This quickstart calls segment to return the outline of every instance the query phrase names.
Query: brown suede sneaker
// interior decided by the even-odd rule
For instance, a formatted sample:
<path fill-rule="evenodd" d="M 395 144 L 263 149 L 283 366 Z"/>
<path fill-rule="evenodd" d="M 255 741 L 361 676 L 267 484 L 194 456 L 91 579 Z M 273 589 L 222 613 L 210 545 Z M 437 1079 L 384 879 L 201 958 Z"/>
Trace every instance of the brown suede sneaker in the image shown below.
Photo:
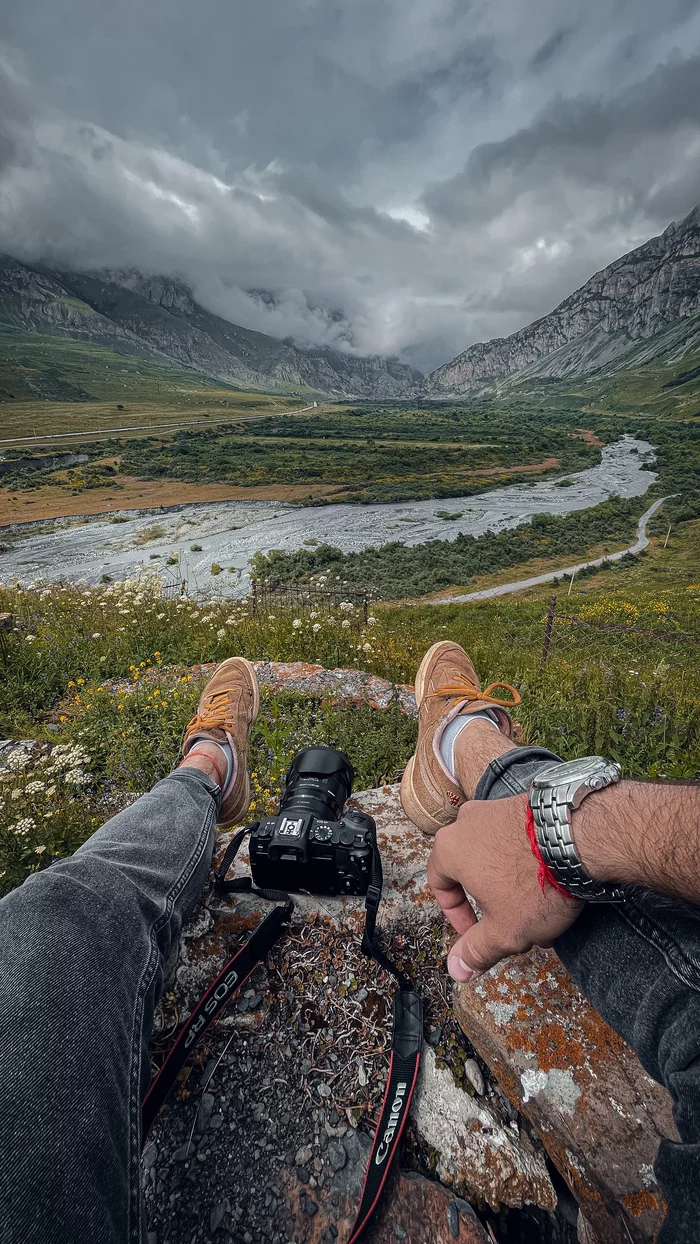
<path fill-rule="evenodd" d="M 220 664 L 205 687 L 199 701 L 197 712 L 186 728 L 183 739 L 183 758 L 187 755 L 197 740 L 208 740 L 230 744 L 236 761 L 235 777 L 229 788 L 223 792 L 218 821 L 219 827 L 226 828 L 237 823 L 245 814 L 250 802 L 250 781 L 247 769 L 247 756 L 250 731 L 259 711 L 260 697 L 256 673 L 250 662 L 241 657 L 233 657 Z"/>
<path fill-rule="evenodd" d="M 472 661 L 460 646 L 450 641 L 440 641 L 432 646 L 423 659 L 416 675 L 415 694 L 419 712 L 419 727 L 416 751 L 409 761 L 401 782 L 400 795 L 402 807 L 413 823 L 425 833 L 433 835 L 443 826 L 452 823 L 466 798 L 460 786 L 445 765 L 438 749 L 446 725 L 457 715 L 469 715 L 489 706 L 497 716 L 499 729 L 508 738 L 513 737 L 513 723 L 504 706 L 515 707 L 521 700 L 516 689 L 505 683 L 493 683 L 482 692 Z M 497 688 L 508 689 L 513 699 L 503 700 L 490 694 Z"/>

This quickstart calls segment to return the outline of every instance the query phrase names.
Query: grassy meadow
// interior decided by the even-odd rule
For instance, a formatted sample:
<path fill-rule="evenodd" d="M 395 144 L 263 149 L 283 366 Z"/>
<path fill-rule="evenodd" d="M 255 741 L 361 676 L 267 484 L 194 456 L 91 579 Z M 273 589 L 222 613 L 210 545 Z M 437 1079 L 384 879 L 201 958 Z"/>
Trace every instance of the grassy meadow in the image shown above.
<path fill-rule="evenodd" d="M 267 393 L 230 385 L 195 372 L 157 364 L 147 357 L 117 352 L 107 346 L 27 332 L 0 325 L 0 403 L 2 411 L 2 441 L 29 437 L 48 437 L 47 446 L 78 433 L 88 438 L 102 436 L 107 429 L 138 427 L 144 424 L 164 425 L 185 424 L 201 419 L 235 418 L 284 411 L 309 404 L 308 399 L 279 392 Z"/>
<path fill-rule="evenodd" d="M 628 775 L 689 778 L 700 770 L 700 670 L 693 644 L 673 641 L 678 635 L 700 640 L 696 609 L 700 583 L 670 582 L 652 589 L 625 581 L 625 571 L 607 586 L 579 590 L 558 607 L 567 617 L 555 623 L 548 663 L 541 667 L 546 597 L 463 606 L 376 607 L 364 626 L 361 609 L 279 608 L 256 616 L 250 603 L 165 599 L 156 580 L 89 588 L 82 585 L 5 587 L 0 591 L 0 610 L 12 613 L 14 629 L 1 633 L 0 731 L 4 737 L 34 740 L 33 749 L 15 754 L 0 779 L 0 891 L 20 883 L 31 872 L 72 851 L 107 817 L 170 770 L 177 758 L 181 733 L 196 704 L 203 677 L 199 664 L 241 653 L 251 659 L 302 660 L 330 667 L 360 667 L 396 682 L 411 681 L 425 649 L 439 638 L 453 637 L 471 652 L 483 682 L 502 678 L 518 687 L 524 701 L 517 714 L 526 738 L 544 744 L 567 758 L 595 750 L 619 760 Z M 317 698 L 265 691 L 252 742 L 253 813 L 272 807 L 291 753 L 311 741 L 327 741 L 345 748 L 356 767 L 358 789 L 397 779 L 412 750 L 417 725 L 395 705 L 382 712 L 366 704 L 338 706 Z"/>

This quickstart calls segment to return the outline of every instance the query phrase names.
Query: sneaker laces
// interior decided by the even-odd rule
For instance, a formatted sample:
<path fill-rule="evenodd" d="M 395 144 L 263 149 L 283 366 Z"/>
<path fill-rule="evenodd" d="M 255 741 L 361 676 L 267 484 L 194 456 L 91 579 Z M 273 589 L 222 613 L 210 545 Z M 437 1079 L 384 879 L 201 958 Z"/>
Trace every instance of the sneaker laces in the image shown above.
<path fill-rule="evenodd" d="M 467 675 L 456 673 L 451 682 L 439 686 L 433 691 L 428 693 L 428 698 L 436 697 L 453 698 L 457 697 L 470 702 L 482 702 L 512 709 L 521 703 L 521 695 L 514 686 L 505 682 L 493 682 L 482 690 L 475 686 Z M 505 689 L 511 693 L 512 699 L 504 699 L 496 697 L 492 693 L 496 688 Z"/>
<path fill-rule="evenodd" d="M 188 724 L 185 733 L 185 739 L 194 732 L 202 729 L 225 728 L 228 718 L 234 693 L 231 688 L 225 688 L 211 694 L 207 707 L 203 713 L 197 712 Z"/>

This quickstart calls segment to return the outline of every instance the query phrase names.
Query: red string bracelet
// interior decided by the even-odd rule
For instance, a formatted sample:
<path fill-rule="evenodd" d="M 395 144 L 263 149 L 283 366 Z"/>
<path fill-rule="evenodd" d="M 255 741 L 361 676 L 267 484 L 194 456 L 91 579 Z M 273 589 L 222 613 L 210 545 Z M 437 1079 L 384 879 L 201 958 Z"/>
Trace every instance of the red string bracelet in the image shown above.
<path fill-rule="evenodd" d="M 221 768 L 213 758 L 207 754 L 205 757 L 214 768 L 217 773 L 219 787 L 223 795 L 225 785 L 225 781 L 222 775 Z M 182 765 L 186 759 L 190 756 L 195 749 L 196 743 L 179 764 Z M 201 752 L 200 755 L 204 755 Z"/>
<path fill-rule="evenodd" d="M 555 889 L 557 893 L 570 900 L 577 901 L 559 882 L 552 871 L 543 858 L 537 839 L 532 810 L 528 802 L 526 809 L 526 828 L 528 840 L 531 850 L 538 864 L 538 880 L 542 893 L 545 894 L 545 886 L 548 885 Z"/>

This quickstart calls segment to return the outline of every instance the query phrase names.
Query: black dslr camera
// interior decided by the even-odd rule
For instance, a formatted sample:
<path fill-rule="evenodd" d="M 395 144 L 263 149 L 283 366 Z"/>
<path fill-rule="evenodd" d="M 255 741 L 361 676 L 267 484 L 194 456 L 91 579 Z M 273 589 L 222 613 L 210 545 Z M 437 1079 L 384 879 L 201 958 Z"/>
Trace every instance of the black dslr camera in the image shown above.
<path fill-rule="evenodd" d="M 249 851 L 253 882 L 258 888 L 332 895 L 361 895 L 367 892 L 376 840 L 376 825 L 372 818 L 356 809 L 343 810 L 352 789 L 354 770 L 347 756 L 332 747 L 318 745 L 304 749 L 295 755 L 287 772 L 278 816 L 261 820 L 251 833 Z"/>

